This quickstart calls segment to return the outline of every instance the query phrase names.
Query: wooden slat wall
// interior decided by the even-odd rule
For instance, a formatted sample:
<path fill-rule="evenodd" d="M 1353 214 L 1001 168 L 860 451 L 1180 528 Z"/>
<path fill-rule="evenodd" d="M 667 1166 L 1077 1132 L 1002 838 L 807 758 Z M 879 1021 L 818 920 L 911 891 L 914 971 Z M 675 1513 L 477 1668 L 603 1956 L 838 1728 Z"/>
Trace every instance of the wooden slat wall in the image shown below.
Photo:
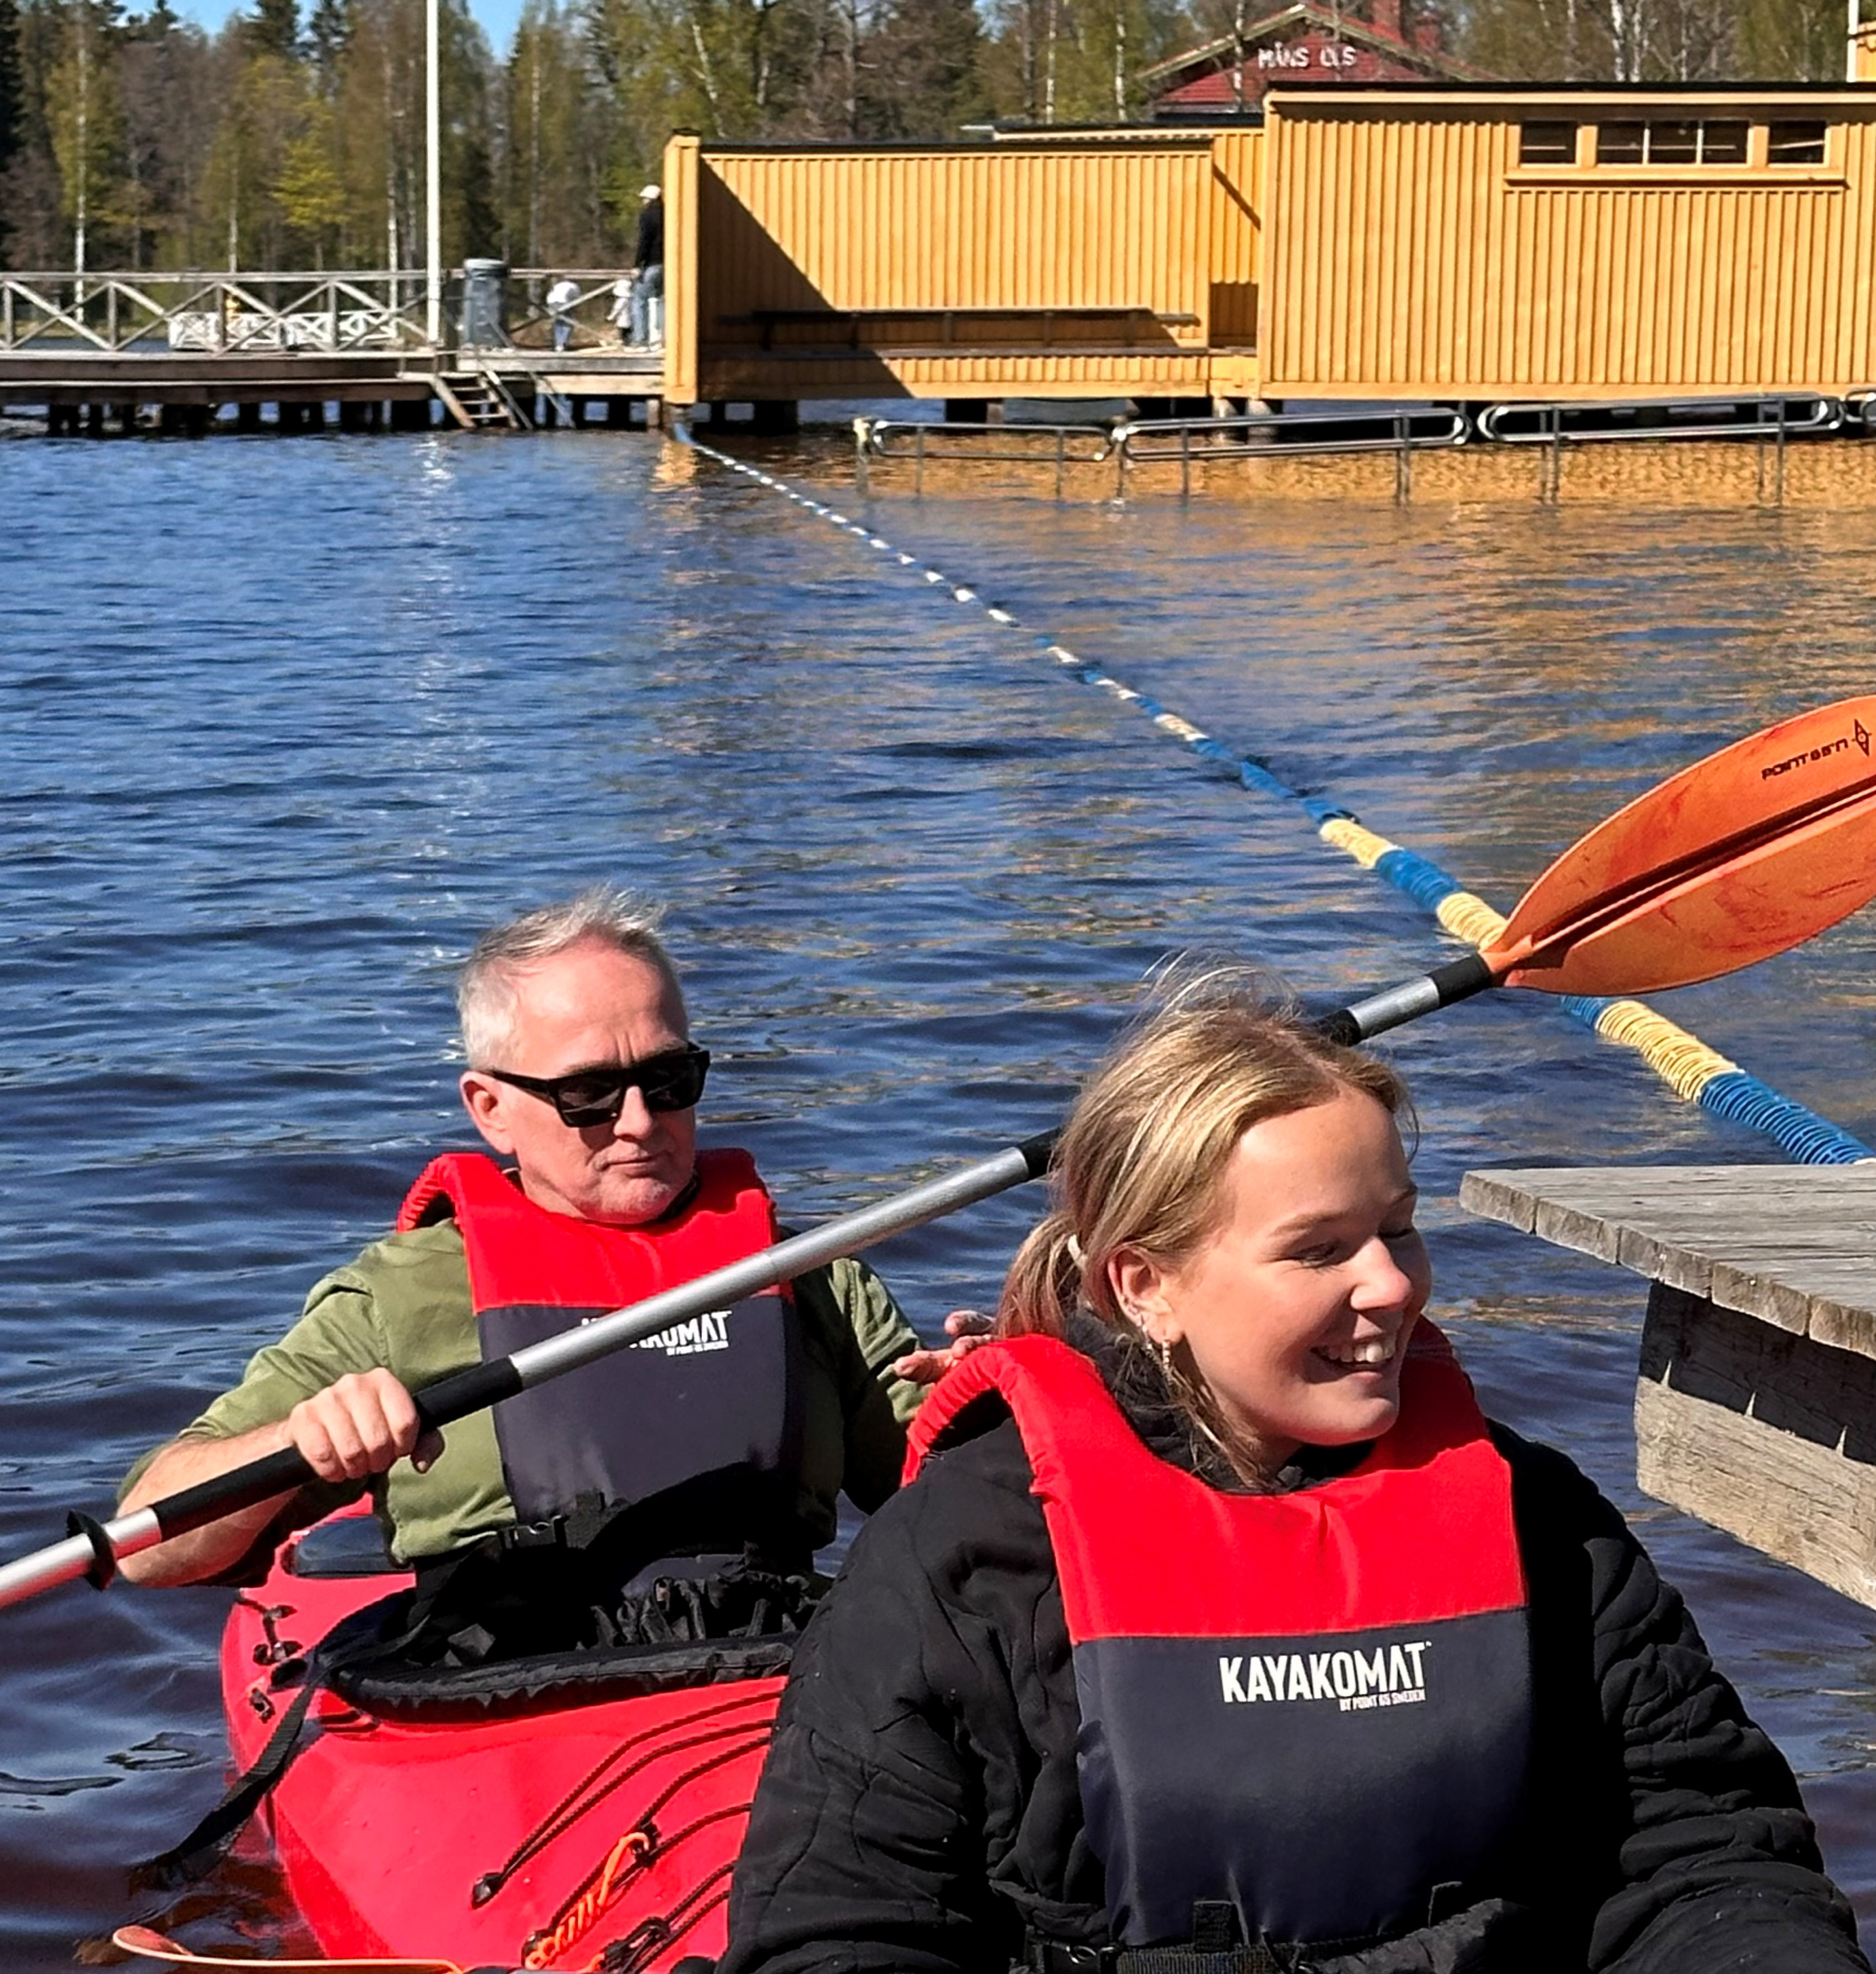
<path fill-rule="evenodd" d="M 1053 309 L 1133 307 L 1197 319 L 1168 333 L 1177 343 L 1201 347 L 1208 341 L 1212 212 L 1209 142 L 1201 136 L 1180 142 L 1062 143 L 903 151 L 702 151 L 699 189 L 698 287 L 700 339 L 708 347 L 757 340 L 754 326 L 723 320 L 761 309 Z"/>
<path fill-rule="evenodd" d="M 1212 202 L 1210 310 L 1211 341 L 1217 347 L 1253 348 L 1257 342 L 1259 288 L 1262 278 L 1262 217 L 1264 200 L 1265 133 L 1260 127 L 1218 130 L 1211 134 Z"/>
<path fill-rule="evenodd" d="M 664 397 L 673 404 L 688 405 L 697 398 L 698 366 L 697 262 L 699 231 L 696 219 L 699 190 L 699 141 L 693 136 L 679 136 L 667 143 L 663 169 L 666 238 Z"/>
<path fill-rule="evenodd" d="M 1838 392 L 1871 382 L 1872 249 L 1876 247 L 1876 126 L 1834 113 L 1829 168 L 1807 182 L 1684 174 L 1652 182 L 1572 178 L 1515 182 L 1518 125 L 1502 107 L 1451 103 L 1413 110 L 1274 106 L 1269 120 L 1268 263 L 1261 376 L 1267 395 L 1545 398 L 1806 388 Z M 1580 113 L 1559 102 L 1550 116 Z"/>

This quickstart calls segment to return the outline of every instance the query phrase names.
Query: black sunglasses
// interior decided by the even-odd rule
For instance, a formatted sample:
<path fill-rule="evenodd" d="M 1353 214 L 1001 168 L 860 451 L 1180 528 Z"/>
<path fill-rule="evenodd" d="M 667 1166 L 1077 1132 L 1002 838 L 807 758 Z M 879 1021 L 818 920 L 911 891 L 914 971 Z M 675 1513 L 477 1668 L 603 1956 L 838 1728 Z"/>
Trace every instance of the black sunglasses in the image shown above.
<path fill-rule="evenodd" d="M 537 1078 L 486 1067 L 480 1072 L 552 1103 L 562 1122 L 571 1128 L 583 1128 L 614 1123 L 620 1114 L 627 1092 L 638 1089 L 649 1111 L 666 1113 L 693 1108 L 702 1094 L 711 1057 L 708 1051 L 688 1044 L 632 1063 L 585 1069 L 553 1078 Z"/>

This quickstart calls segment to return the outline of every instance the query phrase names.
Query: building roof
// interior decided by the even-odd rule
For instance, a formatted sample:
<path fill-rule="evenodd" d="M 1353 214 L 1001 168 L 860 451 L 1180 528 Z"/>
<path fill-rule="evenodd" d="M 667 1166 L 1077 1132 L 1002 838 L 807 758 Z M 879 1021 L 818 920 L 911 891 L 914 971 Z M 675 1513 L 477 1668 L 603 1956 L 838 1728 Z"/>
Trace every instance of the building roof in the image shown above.
<path fill-rule="evenodd" d="M 1229 70 L 1235 57 L 1264 42 L 1312 28 L 1321 29 L 1390 61 L 1402 64 L 1428 75 L 1458 80 L 1489 80 L 1485 73 L 1454 57 L 1437 46 L 1426 48 L 1370 19 L 1356 16 L 1344 6 L 1321 3 L 1321 0 L 1293 0 L 1293 3 L 1246 24 L 1242 33 L 1224 36 L 1181 53 L 1140 72 L 1140 81 L 1164 93 L 1206 74 Z"/>

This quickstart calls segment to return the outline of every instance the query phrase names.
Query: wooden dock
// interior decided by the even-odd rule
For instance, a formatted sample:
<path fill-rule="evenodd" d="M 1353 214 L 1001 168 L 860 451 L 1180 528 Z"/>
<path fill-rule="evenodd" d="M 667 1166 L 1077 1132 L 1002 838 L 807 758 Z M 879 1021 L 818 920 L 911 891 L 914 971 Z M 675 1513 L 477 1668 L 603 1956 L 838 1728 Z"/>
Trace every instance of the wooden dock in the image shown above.
<path fill-rule="evenodd" d="M 1876 1165 L 1845 1167 L 1731 1166 L 1478 1171 L 1465 1176 L 1460 1201 L 1471 1212 L 1632 1271 L 1650 1280 L 1635 1407 L 1639 1484 L 1648 1494 L 1715 1525 L 1866 1605 L 1876 1608 Z"/>
<path fill-rule="evenodd" d="M 634 405 L 655 425 L 666 391 L 662 352 L 620 345 L 610 320 L 617 272 L 584 271 L 578 301 L 563 320 L 529 297 L 544 284 L 539 271 L 517 271 L 512 338 L 496 307 L 490 333 L 480 343 L 428 341 L 421 284 L 408 270 L 244 274 L 0 273 L 0 409 L 44 407 L 52 431 L 102 433 L 113 420 L 127 430 L 153 410 L 165 431 L 205 432 L 231 407 L 237 430 L 259 430 L 269 405 L 279 430 L 321 429 L 332 409 L 342 429 L 422 429 L 439 421 L 471 429 L 514 429 L 588 422 L 598 411 L 611 426 L 630 423 Z M 453 336 L 463 322 L 462 280 L 452 274 L 443 320 Z M 574 346 L 555 349 L 554 336 L 565 333 Z"/>
<path fill-rule="evenodd" d="M 584 423 L 593 404 L 604 405 L 608 425 L 628 423 L 632 405 L 647 406 L 643 422 L 656 426 L 664 391 L 660 357 L 638 351 L 561 353 L 539 350 L 478 353 L 473 357 L 425 351 L 283 351 L 186 353 L 136 347 L 111 352 L 40 346 L 0 352 L 0 409 L 45 407 L 54 431 L 100 432 L 110 418 L 127 427 L 142 409 L 154 408 L 166 431 L 205 431 L 224 406 L 234 408 L 237 429 L 259 429 L 262 406 L 272 405 L 280 429 L 322 427 L 329 406 L 342 429 L 422 429 L 438 421 L 470 428 Z"/>

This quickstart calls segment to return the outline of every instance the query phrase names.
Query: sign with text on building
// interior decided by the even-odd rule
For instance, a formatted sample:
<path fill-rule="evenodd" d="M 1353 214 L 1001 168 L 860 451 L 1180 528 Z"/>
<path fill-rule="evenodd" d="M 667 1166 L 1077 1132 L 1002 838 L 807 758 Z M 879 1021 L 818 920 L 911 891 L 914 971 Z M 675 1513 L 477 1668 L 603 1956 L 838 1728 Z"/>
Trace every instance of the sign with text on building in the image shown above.
<path fill-rule="evenodd" d="M 1256 51 L 1256 64 L 1260 70 L 1301 70 L 1314 66 L 1333 71 L 1354 67 L 1358 59 L 1357 49 L 1344 43 L 1321 43 L 1312 47 L 1306 44 L 1260 48 Z"/>

